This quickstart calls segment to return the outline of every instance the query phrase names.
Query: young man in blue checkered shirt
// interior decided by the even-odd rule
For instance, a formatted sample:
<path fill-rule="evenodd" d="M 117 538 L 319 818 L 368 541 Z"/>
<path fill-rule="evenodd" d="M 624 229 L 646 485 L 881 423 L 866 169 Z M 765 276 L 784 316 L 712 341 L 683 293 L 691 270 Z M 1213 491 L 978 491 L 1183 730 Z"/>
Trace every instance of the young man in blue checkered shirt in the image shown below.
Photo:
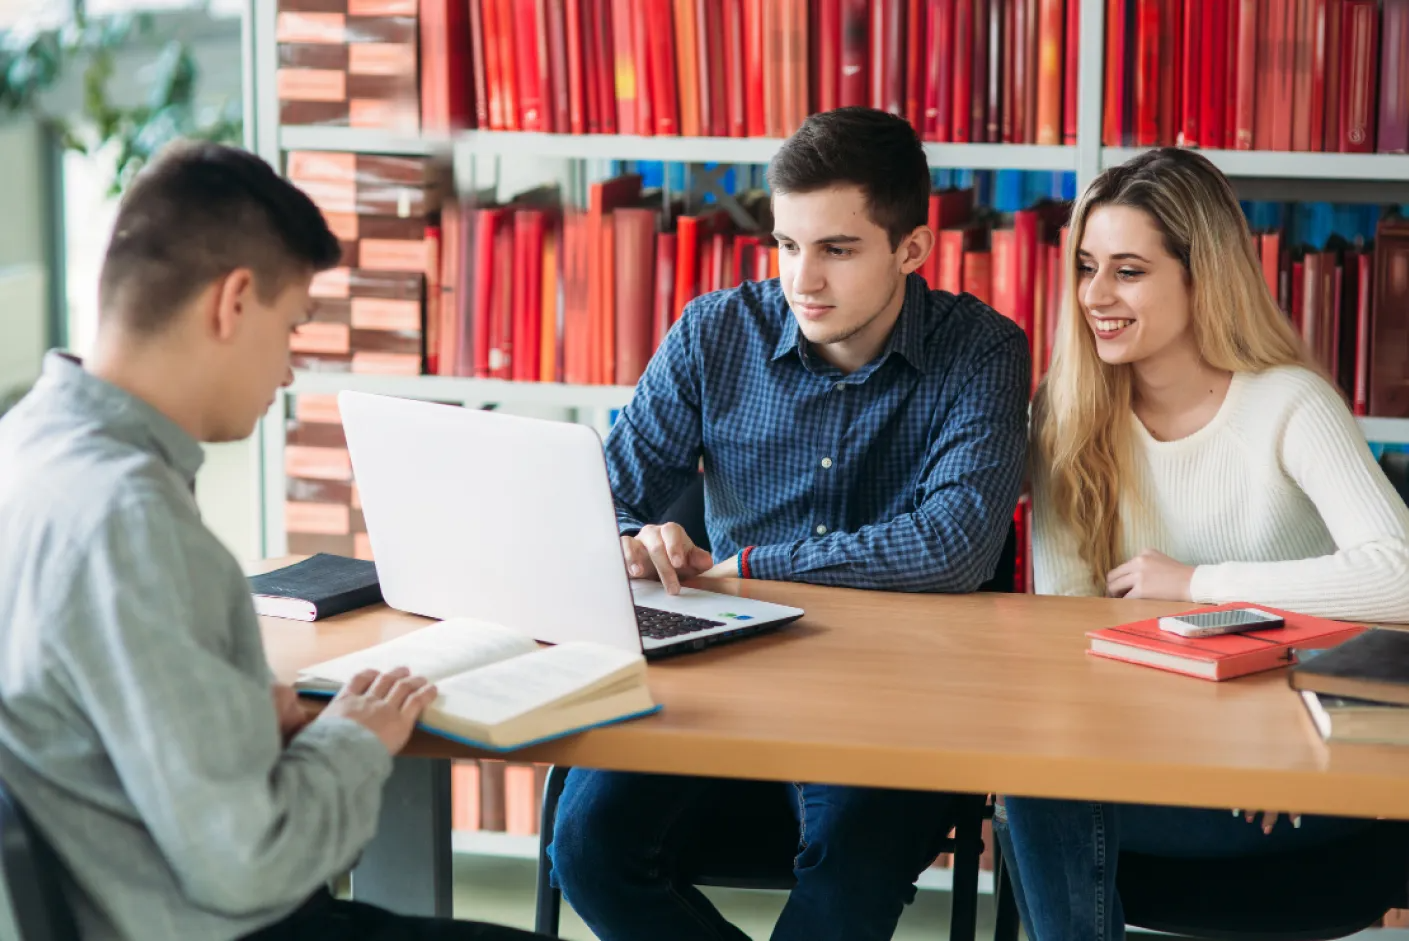
<path fill-rule="evenodd" d="M 895 591 L 971 592 L 993 575 L 1019 495 L 1025 457 L 1030 358 L 1025 334 L 973 296 L 932 291 L 916 272 L 934 247 L 936 234 L 926 226 L 930 177 L 922 145 L 904 119 L 871 109 L 848 108 L 811 116 L 768 167 L 781 277 L 697 298 L 665 339 L 605 444 L 626 562 L 633 577 L 659 577 L 672 592 L 684 577 L 726 575 Z M 772 935 L 779 941 L 890 939 L 919 874 L 931 863 L 952 824 L 949 795 L 808 784 L 741 783 L 578 769 L 571 772 L 560 806 L 552 851 L 555 874 L 571 904 L 602 941 L 744 939 L 697 890 L 675 878 L 674 863 L 707 832 L 738 840 L 718 819 L 782 817 L 798 829 L 797 882 Z M 703 457 L 707 526 L 712 553 L 696 547 L 678 524 L 652 525 L 691 482 Z"/>

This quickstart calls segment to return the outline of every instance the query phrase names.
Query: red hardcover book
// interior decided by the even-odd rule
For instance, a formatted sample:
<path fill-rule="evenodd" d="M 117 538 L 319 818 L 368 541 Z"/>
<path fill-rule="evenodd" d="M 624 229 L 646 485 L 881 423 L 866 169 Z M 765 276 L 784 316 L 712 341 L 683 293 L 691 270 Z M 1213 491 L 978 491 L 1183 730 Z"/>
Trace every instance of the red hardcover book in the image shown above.
<path fill-rule="evenodd" d="M 1281 616 L 1285 622 L 1285 627 L 1202 638 L 1186 638 L 1160 629 L 1157 618 L 1089 632 L 1090 652 L 1094 656 L 1150 666 L 1167 671 L 1218 681 L 1287 666 L 1294 661 L 1293 648 L 1315 649 L 1335 646 L 1362 632 L 1364 626 L 1303 615 L 1259 605 L 1259 609 Z M 1188 612 L 1219 611 L 1248 605 L 1230 604 L 1213 607 L 1197 607 Z"/>
<path fill-rule="evenodd" d="M 581 39 L 583 43 L 582 56 L 584 109 L 587 134 L 604 133 L 603 114 L 605 103 L 601 98 L 601 87 L 596 78 L 600 68 L 597 35 L 602 25 L 596 19 L 595 0 L 568 0 L 580 4 Z"/>
<path fill-rule="evenodd" d="M 955 0 L 954 35 L 952 74 L 953 78 L 951 102 L 950 141 L 958 143 L 970 142 L 970 115 L 972 96 L 973 32 L 974 0 Z"/>
<path fill-rule="evenodd" d="M 491 359 L 491 337 L 493 333 L 493 312 L 495 257 L 500 223 L 507 211 L 499 208 L 475 210 L 475 242 L 473 302 L 472 315 L 474 319 L 473 348 L 474 376 L 491 377 L 493 370 Z"/>
<path fill-rule="evenodd" d="M 963 256 L 962 279 L 962 290 L 986 304 L 991 304 L 993 296 L 993 276 L 992 255 L 986 251 L 965 251 Z"/>
<path fill-rule="evenodd" d="M 1296 8 L 1293 0 L 1269 0 L 1268 44 L 1272 54 L 1272 78 L 1271 101 L 1292 102 L 1294 97 Z M 1292 148 L 1292 109 L 1287 107 L 1275 107 L 1272 117 L 1270 149 L 1289 152 Z"/>
<path fill-rule="evenodd" d="M 637 97 L 639 85 L 637 79 L 637 59 L 632 22 L 633 9 L 631 0 L 607 0 L 610 6 L 612 25 L 612 60 L 614 67 L 614 89 L 619 133 L 630 135 L 639 134 Z"/>
<path fill-rule="evenodd" d="M 991 0 L 973 0 L 972 35 L 972 64 L 971 95 L 969 105 L 970 141 L 977 143 L 989 143 L 988 130 L 988 42 Z"/>
<path fill-rule="evenodd" d="M 1368 414 L 1389 417 L 1409 417 L 1409 358 L 1404 353 L 1409 347 L 1409 221 L 1389 215 L 1379 222 L 1374 247 L 1374 266 L 1375 282 L 1371 303 L 1368 346 L 1370 357 L 1368 369 Z"/>
<path fill-rule="evenodd" d="M 1325 131 L 1326 97 L 1326 60 L 1327 0 L 1308 0 L 1307 34 L 1302 37 L 1302 42 L 1307 48 L 1308 72 L 1307 81 L 1310 87 L 1309 131 L 1306 150 L 1320 152 Z"/>
<path fill-rule="evenodd" d="M 994 229 L 990 236 L 991 270 L 991 306 L 999 313 L 1021 325 L 1017 315 L 1017 264 L 1016 235 L 1012 229 Z"/>
<path fill-rule="evenodd" d="M 1376 151 L 1382 153 L 1409 153 L 1409 0 L 1384 0 L 1381 25 L 1381 53 L 1379 83 L 1379 120 Z"/>
<path fill-rule="evenodd" d="M 515 233 L 511 218 L 507 216 L 495 232 L 492 262 L 493 275 L 490 280 L 492 287 L 489 310 L 490 324 L 489 347 L 489 374 L 491 378 L 510 379 L 512 375 L 514 329 L 513 324 L 513 272 L 515 257 Z"/>
<path fill-rule="evenodd" d="M 679 100 L 680 134 L 684 136 L 701 136 L 701 81 L 696 0 L 674 0 L 675 56 L 673 61 L 678 82 L 677 91 Z"/>
<path fill-rule="evenodd" d="M 969 235 L 969 230 L 965 228 L 942 229 L 938 234 L 937 250 L 939 259 L 936 282 L 930 286 L 956 295 L 964 291 L 963 280 L 965 250 Z"/>
<path fill-rule="evenodd" d="M 597 46 L 595 56 L 597 93 L 600 109 L 601 132 L 605 134 L 618 134 L 618 123 L 615 104 L 615 83 L 612 75 L 613 49 L 612 26 L 608 4 L 610 0 L 594 0 L 593 12 L 596 22 L 594 33 Z"/>
<path fill-rule="evenodd" d="M 839 106 L 840 55 L 841 45 L 841 0 L 818 0 L 816 25 L 815 68 L 814 79 L 817 97 L 817 110 L 821 112 L 833 110 Z"/>
<path fill-rule="evenodd" d="M 1179 65 L 1183 51 L 1180 46 L 1184 0 L 1170 0 L 1160 5 L 1159 28 L 1163 39 L 1159 48 L 1158 68 L 1157 141 L 1161 146 L 1172 145 L 1176 139 L 1179 120 Z"/>
<path fill-rule="evenodd" d="M 655 265 L 657 212 L 644 208 L 622 208 L 613 212 L 615 260 L 615 330 L 616 334 L 614 380 L 617 385 L 634 385 L 639 379 L 654 349 Z"/>
<path fill-rule="evenodd" d="M 631 26 L 635 56 L 637 91 L 636 97 L 637 119 L 637 133 L 646 136 L 655 136 L 657 128 L 654 107 L 654 93 L 651 58 L 651 39 L 646 12 L 647 0 L 631 0 Z M 736 3 L 741 0 L 732 0 Z"/>
<path fill-rule="evenodd" d="M 1159 56 L 1161 44 L 1159 0 L 1138 0 L 1136 11 L 1137 20 L 1136 27 L 1134 110 L 1135 116 L 1135 145 L 1141 147 L 1154 146 L 1159 140 Z"/>
<path fill-rule="evenodd" d="M 723 65 L 725 135 L 732 137 L 743 137 L 747 135 L 747 129 L 744 36 L 745 23 L 744 0 L 723 0 L 723 35 L 722 39 Z"/>
<path fill-rule="evenodd" d="M 570 80 L 566 32 L 566 11 L 570 0 L 543 0 L 546 23 L 546 51 L 545 62 L 548 72 L 547 79 L 549 99 L 547 109 L 553 131 L 557 133 L 569 133 L 572 126 L 571 113 Z"/>
<path fill-rule="evenodd" d="M 1200 108 L 1200 146 L 1208 148 L 1222 148 L 1224 144 L 1225 115 L 1227 86 L 1225 69 L 1215 67 L 1204 71 L 1202 77 Z M 1201 63 L 1224 63 L 1227 57 L 1227 0 L 1203 0 Z"/>
<path fill-rule="evenodd" d="M 1356 331 L 1356 345 L 1354 363 L 1353 410 L 1356 415 L 1364 416 L 1369 414 L 1369 381 L 1371 317 L 1373 274 L 1373 255 L 1369 252 L 1358 255 L 1356 272 L 1357 284 Z"/>
<path fill-rule="evenodd" d="M 1025 104 L 1020 93 L 1015 78 L 1019 48 L 1015 27 L 1021 0 L 997 0 L 1001 15 L 1000 66 L 1002 78 L 1000 100 L 999 140 L 1003 143 L 1018 143 L 1021 135 L 1021 128 L 1026 120 L 1018 114 Z"/>
<path fill-rule="evenodd" d="M 949 112 L 952 94 L 949 83 L 952 76 L 949 56 L 946 51 L 952 48 L 954 0 L 928 0 L 926 24 L 927 36 L 925 57 L 926 73 L 925 107 L 923 136 L 927 141 L 948 142 L 950 129 Z"/>
<path fill-rule="evenodd" d="M 1040 0 L 1038 62 L 1037 130 L 1035 142 L 1040 145 L 1058 145 L 1062 139 L 1062 122 L 1061 118 L 1063 70 L 1062 66 L 1064 19 L 1063 0 Z"/>
<path fill-rule="evenodd" d="M 1038 0 L 1019 0 L 1027 11 L 1026 31 L 1022 38 L 1022 54 L 1028 65 L 1025 84 L 1021 92 L 1029 103 L 1024 122 L 1020 128 L 1015 128 L 1015 133 L 1020 130 L 1020 140 L 1025 143 L 1032 143 L 1037 137 L 1037 110 L 1039 70 L 1038 56 L 1040 31 L 1039 19 Z"/>
<path fill-rule="evenodd" d="M 498 0 L 469 0 L 479 5 L 483 27 L 482 41 L 485 64 L 489 128 L 493 130 L 505 130 L 508 126 L 506 122 L 506 88 L 500 61 L 497 18 L 498 12 Z"/>
<path fill-rule="evenodd" d="M 885 110 L 885 83 L 887 63 L 886 59 L 890 52 L 886 46 L 886 29 L 889 7 L 904 0 L 871 0 L 868 11 L 869 19 L 869 26 L 867 34 L 869 72 L 867 82 L 867 102 L 872 109 Z"/>
<path fill-rule="evenodd" d="M 902 78 L 905 94 L 903 113 L 918 135 L 923 129 L 923 111 L 925 71 L 922 60 L 924 44 L 927 37 L 923 22 L 924 0 L 908 0 L 902 34 L 906 47 L 906 64 Z"/>
<path fill-rule="evenodd" d="M 1281 234 L 1275 232 L 1260 235 L 1260 254 L 1263 273 L 1270 293 L 1274 301 L 1285 310 L 1281 297 Z"/>
<path fill-rule="evenodd" d="M 1184 0 L 1180 40 L 1182 55 L 1180 61 L 1180 117 L 1177 128 L 1176 145 L 1184 147 L 1195 147 L 1200 145 L 1201 121 L 1201 82 L 1203 78 L 1201 68 L 1203 0 Z"/>
<path fill-rule="evenodd" d="M 650 43 L 648 57 L 651 74 L 652 107 L 655 117 L 656 133 L 671 137 L 679 133 L 678 102 L 676 80 L 675 47 L 671 0 L 644 0 Z"/>
<path fill-rule="evenodd" d="M 1004 99 L 1006 88 L 1010 83 L 1006 81 L 1005 41 L 1008 35 L 1007 31 L 1008 13 L 1012 5 L 1010 0 L 989 0 L 988 7 L 989 23 L 987 31 L 988 48 L 987 55 L 987 75 L 984 83 L 986 92 L 985 114 L 987 119 L 985 139 L 993 143 L 1003 142 L 1003 124 L 1006 111 Z"/>
<path fill-rule="evenodd" d="M 537 381 L 539 377 L 542 305 L 542 270 L 544 235 L 544 212 L 538 209 L 519 209 L 515 212 L 514 235 L 515 254 L 513 272 L 515 280 L 512 291 L 513 319 L 512 349 L 516 352 L 511 364 L 511 376 L 516 381 Z"/>
<path fill-rule="evenodd" d="M 1108 147 L 1117 147 L 1123 145 L 1126 86 L 1126 51 L 1125 0 L 1106 0 L 1106 54 L 1104 84 L 1102 144 Z"/>
<path fill-rule="evenodd" d="M 1235 131 L 1232 143 L 1234 148 L 1240 150 L 1253 150 L 1255 121 L 1256 81 L 1258 73 L 1257 51 L 1260 26 L 1256 19 L 1258 0 L 1237 0 L 1237 50 L 1234 74 L 1235 90 Z"/>
<path fill-rule="evenodd" d="M 587 132 L 587 111 L 585 54 L 586 44 L 581 19 L 581 0 L 566 0 L 565 9 L 567 72 L 569 99 L 569 128 L 571 133 L 579 135 Z"/>
<path fill-rule="evenodd" d="M 764 0 L 762 21 L 763 29 L 763 111 L 766 136 L 776 138 L 783 137 L 784 117 L 784 94 L 782 78 L 783 32 L 783 12 L 781 0 Z"/>
<path fill-rule="evenodd" d="M 504 91 L 503 95 L 505 130 L 522 130 L 521 94 L 515 35 L 517 29 L 516 18 L 516 0 L 496 0 L 497 7 L 496 12 L 497 38 L 500 72 Z"/>
<path fill-rule="evenodd" d="M 747 137 L 766 137 L 767 133 L 764 68 L 765 49 L 763 0 L 744 0 L 744 28 L 745 110 Z"/>
<path fill-rule="evenodd" d="M 674 287 L 677 246 L 675 233 L 657 233 L 656 240 L 652 348 L 657 349 L 674 322 Z"/>
<path fill-rule="evenodd" d="M 1078 76 L 1079 56 L 1076 51 L 1080 49 L 1080 0 L 1066 0 L 1065 54 L 1063 117 L 1063 142 L 1067 145 L 1075 145 L 1077 140 L 1078 116 Z"/>
<path fill-rule="evenodd" d="M 1022 210 L 1014 214 L 1015 304 L 1013 315 L 1019 325 L 1032 337 L 1036 316 L 1035 311 L 1038 293 L 1036 275 L 1039 265 L 1039 234 L 1041 218 L 1037 210 Z"/>
<path fill-rule="evenodd" d="M 1349 153 L 1373 153 L 1376 140 L 1376 99 L 1379 71 L 1378 12 L 1376 0 L 1345 0 L 1342 12 L 1342 59 L 1341 104 L 1339 114 L 1339 151 Z"/>
<path fill-rule="evenodd" d="M 1342 40 L 1343 0 L 1325 0 L 1324 69 L 1324 116 L 1320 142 L 1313 142 L 1313 146 L 1323 152 L 1335 152 L 1339 151 L 1341 92 L 1344 73 L 1342 63 L 1343 44 Z"/>
<path fill-rule="evenodd" d="M 491 128 L 489 113 L 489 91 L 485 55 L 484 29 L 481 0 L 465 0 L 469 21 L 468 26 L 469 32 L 471 79 L 473 94 L 474 126 L 483 129 Z"/>
<path fill-rule="evenodd" d="M 1295 0 L 1293 31 L 1291 35 L 1293 71 L 1292 125 L 1292 150 L 1302 152 L 1310 150 L 1311 132 L 1312 82 L 1311 57 L 1311 0 Z"/>
<path fill-rule="evenodd" d="M 869 11 L 868 0 L 842 0 L 839 93 L 839 106 L 859 106 L 869 103 L 869 71 L 867 57 L 869 46 Z"/>

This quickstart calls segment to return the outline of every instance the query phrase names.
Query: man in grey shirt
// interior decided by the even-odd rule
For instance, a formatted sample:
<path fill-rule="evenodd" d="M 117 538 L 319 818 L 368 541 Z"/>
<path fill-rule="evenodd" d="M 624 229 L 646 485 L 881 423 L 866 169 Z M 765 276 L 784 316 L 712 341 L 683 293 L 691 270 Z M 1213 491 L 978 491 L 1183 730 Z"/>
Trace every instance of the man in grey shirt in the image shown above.
<path fill-rule="evenodd" d="M 0 775 L 67 865 L 66 890 L 86 939 L 225 941 L 237 938 L 529 938 L 520 932 L 447 920 L 413 919 L 330 897 L 322 886 L 350 865 L 374 833 L 383 785 L 421 710 L 435 697 L 434 687 L 404 671 L 360 676 L 309 723 L 291 689 L 273 684 L 246 581 L 238 564 L 202 524 L 192 494 L 202 445 L 246 437 L 289 376 L 288 337 L 309 318 L 311 276 L 338 263 L 340 247 L 313 203 L 252 154 L 201 143 L 170 149 L 134 181 L 120 208 L 99 283 L 101 322 L 95 353 L 87 365 L 51 352 L 37 386 L 0 424 Z"/>

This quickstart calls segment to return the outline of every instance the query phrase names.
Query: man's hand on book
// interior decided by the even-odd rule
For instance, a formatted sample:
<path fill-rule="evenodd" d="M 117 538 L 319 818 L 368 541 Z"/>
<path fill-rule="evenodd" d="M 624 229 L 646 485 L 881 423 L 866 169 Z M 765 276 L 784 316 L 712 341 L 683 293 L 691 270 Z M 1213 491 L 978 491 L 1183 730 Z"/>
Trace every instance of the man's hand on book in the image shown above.
<path fill-rule="evenodd" d="M 1190 588 L 1194 567 L 1183 564 L 1157 551 L 1146 549 L 1134 558 L 1112 570 L 1107 576 L 1107 593 L 1109 597 L 1118 598 L 1190 601 Z"/>
<path fill-rule="evenodd" d="M 311 717 L 303 707 L 295 690 L 286 684 L 275 683 L 270 687 L 282 741 L 286 746 L 298 732 L 311 721 Z"/>
<path fill-rule="evenodd" d="M 426 707 L 436 699 L 437 691 L 424 677 L 412 676 L 406 668 L 402 667 L 378 674 L 375 670 L 366 670 L 353 677 L 334 698 L 324 712 L 323 716 L 339 716 L 357 722 L 378 736 L 392 755 L 399 753 L 408 740 L 416 722 Z"/>
<path fill-rule="evenodd" d="M 660 580 L 669 594 L 679 594 L 681 580 L 697 576 L 713 567 L 713 560 L 709 552 L 696 546 L 682 527 L 676 523 L 667 523 L 662 526 L 648 525 L 635 536 L 621 536 L 623 554 L 630 576 L 636 578 L 654 578 Z"/>

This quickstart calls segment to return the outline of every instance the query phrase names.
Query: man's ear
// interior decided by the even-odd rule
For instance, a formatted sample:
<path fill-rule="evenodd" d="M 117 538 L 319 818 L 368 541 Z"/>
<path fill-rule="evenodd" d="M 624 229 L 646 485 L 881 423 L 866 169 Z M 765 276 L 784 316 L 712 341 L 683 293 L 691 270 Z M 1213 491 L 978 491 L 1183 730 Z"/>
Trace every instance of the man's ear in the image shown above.
<path fill-rule="evenodd" d="M 935 239 L 935 233 L 926 225 L 922 225 L 913 230 L 902 242 L 900 246 L 901 273 L 907 275 L 919 269 L 934 249 Z"/>
<path fill-rule="evenodd" d="M 219 340 L 228 341 L 232 339 L 242 324 L 245 313 L 254 291 L 253 272 L 247 268 L 238 268 L 213 283 L 209 301 L 209 317 L 212 331 Z"/>

